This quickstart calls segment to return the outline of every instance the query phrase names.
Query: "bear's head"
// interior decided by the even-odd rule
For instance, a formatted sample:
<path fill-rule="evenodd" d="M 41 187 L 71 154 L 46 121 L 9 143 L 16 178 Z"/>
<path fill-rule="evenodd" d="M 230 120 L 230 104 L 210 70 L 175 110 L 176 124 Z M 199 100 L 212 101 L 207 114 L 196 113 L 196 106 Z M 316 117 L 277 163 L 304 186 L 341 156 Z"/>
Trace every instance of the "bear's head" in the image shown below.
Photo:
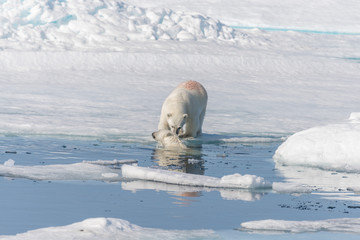
<path fill-rule="evenodd" d="M 186 122 L 186 120 L 188 116 L 188 114 L 181 114 L 181 115 L 169 113 L 167 115 L 167 121 L 170 128 L 171 132 L 175 133 L 177 135 L 181 134 L 183 131 L 183 129 L 182 129 Z"/>
<path fill-rule="evenodd" d="M 164 130 L 158 130 L 157 132 L 153 132 L 152 135 L 152 136 L 156 141 L 160 143 L 166 148 L 180 148 L 184 149 L 187 148 L 186 146 L 175 133 L 171 132 L 173 131 L 162 129 Z"/>

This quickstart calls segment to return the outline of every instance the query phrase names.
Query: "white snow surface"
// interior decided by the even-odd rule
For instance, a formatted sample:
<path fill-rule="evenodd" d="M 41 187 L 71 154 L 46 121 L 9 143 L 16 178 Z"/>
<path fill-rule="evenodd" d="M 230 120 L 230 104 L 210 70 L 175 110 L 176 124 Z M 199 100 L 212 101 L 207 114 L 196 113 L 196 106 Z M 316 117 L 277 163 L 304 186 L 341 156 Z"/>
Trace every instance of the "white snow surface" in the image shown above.
<path fill-rule="evenodd" d="M 267 220 L 253 221 L 249 222 L 245 222 L 241 224 L 241 230 L 255 232 L 268 232 L 266 233 L 272 232 L 295 233 L 317 232 L 322 231 L 340 232 L 351 233 L 360 233 L 360 218 L 339 218 L 337 219 L 331 219 L 316 221 L 297 221 L 275 220 L 271 219 Z"/>
<path fill-rule="evenodd" d="M 290 32 L 270 32 L 259 30 L 232 30 L 212 15 L 221 3 L 197 1 L 183 9 L 185 5 L 173 0 L 166 3 L 105 1 L 27 0 L 22 1 L 2 0 L 0 4 L 0 21 L 2 25 L 0 36 L 0 75 L 1 93 L 0 134 L 19 134 L 64 135 L 114 139 L 126 141 L 151 141 L 151 133 L 157 129 L 161 105 L 166 97 L 180 82 L 191 79 L 202 83 L 210 96 L 203 128 L 205 133 L 244 134 L 254 134 L 260 138 L 265 135 L 279 137 L 314 126 L 342 120 L 344 115 L 357 111 L 360 101 L 358 76 L 360 72 L 358 57 L 360 35 L 327 35 Z M 276 5 L 262 3 L 258 1 L 238 3 L 233 1 L 222 6 L 225 15 L 237 10 L 234 4 L 242 4 L 250 7 L 236 14 L 236 19 L 245 21 L 253 14 L 276 11 Z M 336 21 L 340 25 L 348 27 L 347 18 L 358 19 L 351 12 L 356 10 L 359 3 L 351 0 L 352 6 L 333 0 L 328 9 L 346 9 Z M 326 7 L 313 16 L 318 20 L 317 29 L 326 31 L 332 18 L 326 18 L 329 13 Z M 278 6 L 306 13 L 309 8 L 294 1 L 280 2 Z M 279 27 L 286 27 L 287 18 L 281 16 L 283 24 Z"/>
<path fill-rule="evenodd" d="M 203 187 L 222 188 L 267 188 L 271 187 L 271 184 L 265 181 L 264 178 L 253 175 L 244 175 L 236 174 L 223 176 L 222 178 L 212 177 L 200 175 L 190 174 L 159 169 L 148 168 L 128 165 L 124 165 L 122 168 L 122 176 L 126 178 L 132 179 L 136 179 L 159 182 L 163 182 L 173 184 L 182 185 Z"/>
<path fill-rule="evenodd" d="M 360 172 L 360 149 L 359 145 L 360 139 L 360 125 L 357 117 L 359 113 L 352 113 L 350 119 L 351 121 L 339 124 L 334 124 L 312 128 L 297 133 L 291 136 L 277 149 L 273 158 L 278 164 L 289 165 L 293 165 L 313 167 L 329 170 L 351 172 Z"/>
<path fill-rule="evenodd" d="M 80 222 L 74 223 L 70 225 L 64 226 L 43 228 L 29 231 L 24 233 L 20 233 L 13 236 L 0 236 L 0 240 L 23 240 L 27 239 L 46 240 L 83 240 L 87 239 L 100 240 L 109 239 L 107 240 L 134 239 L 138 240 L 147 239 L 195 239 L 220 239 L 215 232 L 211 230 L 167 230 L 151 228 L 145 228 L 132 224 L 125 220 L 112 218 L 90 218 Z"/>

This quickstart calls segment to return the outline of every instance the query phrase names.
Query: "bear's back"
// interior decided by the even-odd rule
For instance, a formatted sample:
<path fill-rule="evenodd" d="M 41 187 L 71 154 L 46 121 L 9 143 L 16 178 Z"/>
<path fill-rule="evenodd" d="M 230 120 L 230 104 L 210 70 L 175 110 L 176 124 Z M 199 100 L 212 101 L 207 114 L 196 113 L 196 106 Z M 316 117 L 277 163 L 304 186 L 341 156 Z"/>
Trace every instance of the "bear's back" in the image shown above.
<path fill-rule="evenodd" d="M 207 93 L 205 89 L 199 82 L 191 80 L 184 82 L 180 84 L 179 84 L 177 88 L 182 88 L 187 90 L 191 92 L 196 92 L 196 93 L 207 97 Z"/>

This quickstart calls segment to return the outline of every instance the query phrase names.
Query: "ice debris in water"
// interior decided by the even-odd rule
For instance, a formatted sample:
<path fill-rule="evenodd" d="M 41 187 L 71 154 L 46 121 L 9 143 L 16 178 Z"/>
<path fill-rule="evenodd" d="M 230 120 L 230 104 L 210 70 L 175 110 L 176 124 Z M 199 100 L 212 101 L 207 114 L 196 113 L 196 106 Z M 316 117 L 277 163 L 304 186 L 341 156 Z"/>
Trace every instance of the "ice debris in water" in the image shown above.
<path fill-rule="evenodd" d="M 10 159 L 4 162 L 4 166 L 9 167 L 11 167 L 15 165 L 15 161 L 12 159 Z"/>

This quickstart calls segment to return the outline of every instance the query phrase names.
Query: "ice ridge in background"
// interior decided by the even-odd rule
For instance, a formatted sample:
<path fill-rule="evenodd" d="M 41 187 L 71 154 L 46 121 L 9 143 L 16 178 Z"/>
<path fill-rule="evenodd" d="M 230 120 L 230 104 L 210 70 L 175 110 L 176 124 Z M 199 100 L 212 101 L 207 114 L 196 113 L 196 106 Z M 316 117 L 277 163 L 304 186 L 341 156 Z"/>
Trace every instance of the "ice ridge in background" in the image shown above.
<path fill-rule="evenodd" d="M 66 50 L 77 49 L 102 48 L 110 50 L 121 50 L 119 43 L 130 40 L 140 41 L 149 40 L 177 40 L 181 41 L 188 40 L 234 40 L 234 30 L 215 19 L 199 14 L 191 14 L 164 8 L 141 8 L 118 1 L 105 0 L 101 1 L 69 1 L 63 0 L 15 1 L 9 0 L 0 2 L 0 23 L 2 27 L 0 31 L 0 48 L 5 49 L 37 50 L 50 49 L 61 49 Z"/>

